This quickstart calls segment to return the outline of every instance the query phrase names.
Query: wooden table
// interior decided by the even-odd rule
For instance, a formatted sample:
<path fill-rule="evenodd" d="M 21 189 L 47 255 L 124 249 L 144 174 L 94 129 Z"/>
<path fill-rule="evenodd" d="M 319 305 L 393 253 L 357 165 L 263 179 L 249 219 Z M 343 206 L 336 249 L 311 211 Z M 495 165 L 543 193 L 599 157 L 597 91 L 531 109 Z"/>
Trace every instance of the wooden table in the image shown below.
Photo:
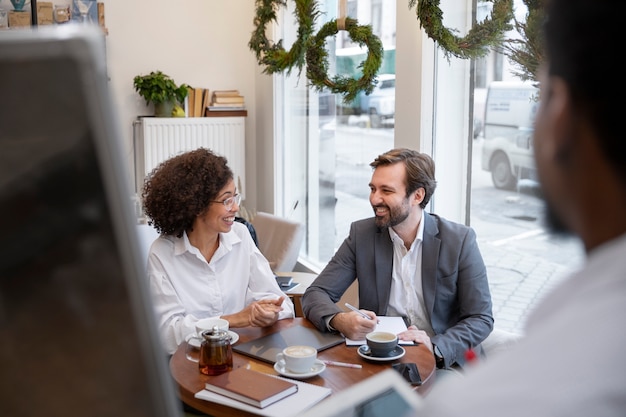
<path fill-rule="evenodd" d="M 356 346 L 347 346 L 343 343 L 318 353 L 318 359 L 362 364 L 362 369 L 357 369 L 333 366 L 328 366 L 321 374 L 305 380 L 305 382 L 330 388 L 335 393 L 343 390 L 373 375 L 390 368 L 393 363 L 403 362 L 408 363 L 412 362 L 417 364 L 423 384 L 415 389 L 423 394 L 431 387 L 435 373 L 435 360 L 431 352 L 423 345 L 402 345 L 406 351 L 405 356 L 395 361 L 387 362 L 375 362 L 366 360 L 358 355 Z M 252 416 L 252 414 L 220 404 L 194 398 L 194 394 L 204 388 L 205 383 L 210 377 L 204 375 L 199 372 L 197 363 L 191 361 L 186 358 L 186 345 L 183 341 L 170 360 L 170 370 L 179 391 L 179 396 L 182 401 L 194 408 L 215 417 L 225 417 Z M 239 342 L 246 342 L 291 326 L 299 325 L 313 327 L 308 320 L 301 318 L 279 320 L 275 325 L 269 328 L 260 328 L 252 327 L 231 329 L 240 335 Z M 277 375 L 272 365 L 234 352 L 233 357 L 234 367 L 246 367 L 269 374 Z"/>

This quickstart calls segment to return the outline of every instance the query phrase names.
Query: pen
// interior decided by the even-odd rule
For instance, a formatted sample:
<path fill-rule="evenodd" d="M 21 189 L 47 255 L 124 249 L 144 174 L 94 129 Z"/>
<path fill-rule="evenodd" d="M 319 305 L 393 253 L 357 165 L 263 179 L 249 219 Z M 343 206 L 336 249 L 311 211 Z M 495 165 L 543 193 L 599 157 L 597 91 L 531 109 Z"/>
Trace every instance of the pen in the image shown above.
<path fill-rule="evenodd" d="M 327 365 L 330 365 L 343 367 L 354 368 L 358 369 L 362 368 L 362 365 L 358 364 L 354 364 L 341 362 L 332 361 L 328 360 L 324 360 L 323 363 Z"/>
<path fill-rule="evenodd" d="M 371 317 L 366 314 L 350 304 L 346 302 L 345 305 L 347 307 L 351 310 L 356 312 L 363 317 L 369 320 L 371 320 Z"/>

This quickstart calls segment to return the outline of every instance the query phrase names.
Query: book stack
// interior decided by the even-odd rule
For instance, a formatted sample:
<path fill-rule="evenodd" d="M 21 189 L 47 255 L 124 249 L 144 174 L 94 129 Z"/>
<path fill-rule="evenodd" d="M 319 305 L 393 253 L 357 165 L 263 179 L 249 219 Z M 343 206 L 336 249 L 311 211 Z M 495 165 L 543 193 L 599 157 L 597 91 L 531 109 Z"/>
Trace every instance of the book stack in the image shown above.
<path fill-rule="evenodd" d="M 245 103 L 244 96 L 242 96 L 238 90 L 217 90 L 212 93 L 211 102 L 208 108 L 208 111 L 240 111 L 245 110 Z"/>
<path fill-rule="evenodd" d="M 244 368 L 238 368 L 234 370 L 211 378 L 206 384 L 206 389 L 236 400 L 252 405 L 259 408 L 263 408 L 288 396 L 294 394 L 298 391 L 298 385 L 287 380 L 277 378 L 252 370 Z"/>
<path fill-rule="evenodd" d="M 209 105 L 210 99 L 210 90 L 207 88 L 189 88 L 187 100 L 187 117 L 204 117 L 204 109 Z"/>

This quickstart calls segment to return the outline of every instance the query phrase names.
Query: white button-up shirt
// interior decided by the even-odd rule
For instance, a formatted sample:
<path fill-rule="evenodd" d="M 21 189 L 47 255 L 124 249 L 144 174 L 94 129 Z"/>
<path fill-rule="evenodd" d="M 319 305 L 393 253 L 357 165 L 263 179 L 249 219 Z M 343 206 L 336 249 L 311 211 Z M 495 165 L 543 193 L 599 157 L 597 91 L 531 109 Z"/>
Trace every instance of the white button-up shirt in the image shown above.
<path fill-rule="evenodd" d="M 284 295 L 277 283 L 268 262 L 256 246 L 247 228 L 236 221 L 229 233 L 220 233 L 220 244 L 209 263 L 197 248 L 191 245 L 186 233 L 180 239 L 173 236 L 161 236 L 153 242 L 148 258 L 148 272 L 150 288 L 160 334 L 166 351 L 172 355 L 188 334 L 195 333 L 195 323 L 199 319 L 237 313 L 254 301 L 267 298 L 277 298 Z M 294 317 L 294 307 L 288 296 L 283 303 L 283 310 L 279 314 L 279 319 Z"/>
<path fill-rule="evenodd" d="M 390 301 L 387 315 L 408 317 L 410 324 L 414 325 L 427 333 L 431 338 L 434 334 L 430 322 L 429 316 L 424 304 L 422 284 L 422 246 L 424 227 L 423 218 L 419 225 L 416 237 L 408 251 L 402 239 L 392 228 L 388 228 L 393 245 L 393 259 L 392 280 L 390 292 Z"/>

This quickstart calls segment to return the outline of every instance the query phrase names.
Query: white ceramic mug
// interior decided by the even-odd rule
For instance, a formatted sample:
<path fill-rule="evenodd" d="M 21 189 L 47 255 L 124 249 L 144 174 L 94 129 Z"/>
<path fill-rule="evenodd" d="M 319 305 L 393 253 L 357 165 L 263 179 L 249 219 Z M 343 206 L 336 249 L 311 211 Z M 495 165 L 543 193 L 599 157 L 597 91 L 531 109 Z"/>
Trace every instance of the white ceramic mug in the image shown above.
<path fill-rule="evenodd" d="M 224 331 L 229 331 L 229 324 L 228 320 L 220 318 L 204 318 L 206 319 L 201 319 L 197 321 L 195 326 L 196 330 L 196 335 L 201 338 L 203 332 L 207 330 L 212 330 L 214 326 L 217 326 L 219 330 Z"/>
<path fill-rule="evenodd" d="M 293 345 L 285 348 L 277 354 L 276 359 L 279 366 L 293 373 L 305 373 L 310 372 L 314 365 L 317 357 L 317 349 L 311 346 L 301 345 Z"/>
<path fill-rule="evenodd" d="M 214 326 L 217 326 L 220 331 L 229 331 L 229 323 L 227 320 L 220 318 L 205 318 L 197 321 L 195 327 L 197 332 L 189 334 L 185 339 L 187 343 L 186 358 L 194 362 L 198 362 L 199 352 L 202 341 L 203 340 L 202 333 L 207 330 L 213 330 Z"/>

